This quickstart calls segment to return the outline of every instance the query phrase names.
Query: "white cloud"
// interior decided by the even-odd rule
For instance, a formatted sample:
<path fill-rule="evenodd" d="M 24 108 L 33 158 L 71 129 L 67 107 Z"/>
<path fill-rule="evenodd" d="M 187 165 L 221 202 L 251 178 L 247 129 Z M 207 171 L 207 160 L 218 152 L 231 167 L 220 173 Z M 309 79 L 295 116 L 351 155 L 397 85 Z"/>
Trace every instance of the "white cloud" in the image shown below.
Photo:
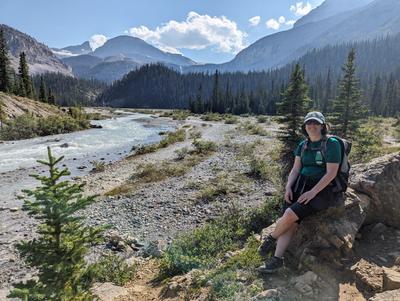
<path fill-rule="evenodd" d="M 279 23 L 281 24 L 285 23 L 286 20 L 284 16 L 280 16 L 278 20 Z"/>
<path fill-rule="evenodd" d="M 100 47 L 104 45 L 104 44 L 107 40 L 107 38 L 103 35 L 99 34 L 95 34 L 89 39 L 89 43 L 92 50 L 94 51 L 95 49 Z"/>
<path fill-rule="evenodd" d="M 295 20 L 289 20 L 284 23 L 289 26 L 295 25 L 293 24 L 297 21 Z"/>
<path fill-rule="evenodd" d="M 212 17 L 208 15 L 201 15 L 195 12 L 189 12 L 186 20 L 180 22 L 172 20 L 153 30 L 145 26 L 135 27 L 131 28 L 126 32 L 131 35 L 142 39 L 153 44 L 161 49 L 167 50 L 171 52 L 179 53 L 180 48 L 194 49 L 198 50 L 214 46 L 217 51 L 224 52 L 236 53 L 246 47 L 245 38 L 248 34 L 238 29 L 237 24 L 224 16 L 218 17 Z"/>
<path fill-rule="evenodd" d="M 278 21 L 273 18 L 269 19 L 266 23 L 266 26 L 271 29 L 278 30 L 279 30 L 280 27 L 280 23 Z"/>
<path fill-rule="evenodd" d="M 255 16 L 253 17 L 248 20 L 250 24 L 250 26 L 257 26 L 259 23 L 261 19 L 261 17 L 259 16 Z"/>
<path fill-rule="evenodd" d="M 297 2 L 295 5 L 291 5 L 290 7 L 290 11 L 294 13 L 297 16 L 303 16 L 309 13 L 312 9 L 312 7 L 310 3 L 309 2 L 305 3 L 301 2 Z"/>

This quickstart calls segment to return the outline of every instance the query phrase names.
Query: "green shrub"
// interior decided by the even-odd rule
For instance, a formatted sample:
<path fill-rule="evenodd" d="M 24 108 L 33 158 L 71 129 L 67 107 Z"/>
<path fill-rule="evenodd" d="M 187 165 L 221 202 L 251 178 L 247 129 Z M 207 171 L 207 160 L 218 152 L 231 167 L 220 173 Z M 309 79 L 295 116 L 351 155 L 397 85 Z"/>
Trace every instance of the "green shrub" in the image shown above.
<path fill-rule="evenodd" d="M 204 121 L 221 121 L 223 118 L 221 114 L 217 113 L 208 113 L 206 114 L 201 116 L 201 119 Z"/>
<path fill-rule="evenodd" d="M 134 147 L 131 149 L 135 151 L 134 155 L 140 155 L 148 153 L 150 153 L 154 152 L 158 150 L 158 144 L 151 144 L 147 145 L 142 145 L 138 147 L 139 148 Z"/>
<path fill-rule="evenodd" d="M 213 275 L 213 277 L 208 281 L 211 285 L 211 295 L 218 300 L 225 299 L 225 300 L 234 297 L 237 292 L 244 289 L 244 284 L 240 282 L 237 278 L 237 271 L 231 270 L 227 270 L 225 271 L 221 271 Z"/>
<path fill-rule="evenodd" d="M 255 124 L 248 122 L 250 123 L 245 123 L 244 126 L 245 130 L 251 135 L 268 136 L 269 134 L 263 127 L 257 124 Z"/>
<path fill-rule="evenodd" d="M 193 141 L 192 145 L 193 145 L 195 149 L 193 152 L 199 154 L 209 154 L 209 153 L 217 150 L 217 146 L 215 142 L 209 141 L 199 140 L 197 139 Z"/>
<path fill-rule="evenodd" d="M 95 160 L 90 163 L 93 165 L 92 172 L 101 172 L 105 171 L 105 162 L 103 161 L 99 161 Z"/>
<path fill-rule="evenodd" d="M 175 150 L 176 155 L 177 155 L 176 159 L 179 160 L 179 161 L 184 159 L 189 153 L 189 149 L 187 147 L 183 147 L 183 148 Z"/>
<path fill-rule="evenodd" d="M 190 131 L 189 138 L 192 139 L 200 139 L 202 135 L 200 131 L 195 130 L 191 130 L 193 131 Z"/>
<path fill-rule="evenodd" d="M 121 286 L 123 285 L 133 278 L 136 268 L 134 265 L 128 265 L 124 260 L 124 259 L 119 256 L 113 254 L 109 254 L 111 255 L 104 256 L 96 263 L 94 264 L 95 274 L 95 282 L 111 282 L 117 285 Z"/>
<path fill-rule="evenodd" d="M 168 132 L 167 134 L 161 142 L 160 140 L 159 146 L 160 148 L 164 148 L 168 146 L 177 142 L 181 142 L 185 140 L 186 138 L 186 133 L 185 129 L 178 129 L 177 131 L 173 132 Z"/>
<path fill-rule="evenodd" d="M 230 115 L 226 115 L 225 118 L 225 124 L 235 124 L 239 122 L 239 118 L 236 116 Z"/>
<path fill-rule="evenodd" d="M 181 142 L 185 140 L 186 138 L 186 131 L 183 129 L 179 129 L 178 131 L 172 132 L 163 133 L 165 136 L 159 143 L 146 145 L 139 146 L 138 148 L 134 147 L 133 146 L 131 151 L 134 151 L 134 154 L 130 156 L 133 156 L 140 155 L 154 152 L 161 148 L 163 148 L 168 147 L 168 146 L 177 142 Z"/>
<path fill-rule="evenodd" d="M 130 180 L 139 180 L 144 183 L 155 182 L 160 181 L 166 178 L 175 176 L 179 176 L 185 174 L 187 170 L 187 166 L 183 164 L 173 164 L 165 162 L 159 164 L 151 163 L 143 164 L 138 166 L 138 171 L 131 176 Z"/>
<path fill-rule="evenodd" d="M 12 120 L 7 120 L 3 127 L 0 131 L 0 136 L 2 140 L 12 140 L 27 139 L 32 138 L 38 136 L 38 121 L 36 117 L 30 114 L 25 114 L 18 116 Z"/>
<path fill-rule="evenodd" d="M 399 140 L 400 142 L 400 114 L 398 114 L 396 118 L 396 120 L 394 124 L 394 135 L 398 142 Z"/>
<path fill-rule="evenodd" d="M 167 111 L 161 114 L 160 117 L 169 117 L 173 119 L 174 120 L 186 120 L 190 115 L 191 114 L 190 111 L 184 110 L 175 110 L 171 111 Z"/>
<path fill-rule="evenodd" d="M 358 129 L 356 136 L 356 139 L 353 144 L 352 150 L 350 154 L 350 160 L 354 163 L 364 163 L 369 161 L 373 158 L 377 157 L 383 154 L 383 133 L 381 129 L 378 124 L 366 124 Z"/>
<path fill-rule="evenodd" d="M 242 210 L 236 206 L 231 206 L 227 212 L 222 216 L 211 222 L 193 230 L 175 239 L 167 249 L 164 256 L 161 261 L 161 276 L 166 277 L 184 273 L 196 268 L 204 268 L 208 269 L 216 266 L 221 256 L 229 250 L 234 250 L 244 243 L 253 232 L 259 232 L 262 228 L 271 224 L 280 213 L 283 202 L 283 197 L 274 197 L 269 198 L 265 204 L 259 208 L 249 211 Z M 254 262 L 258 259 L 253 255 L 249 255 L 247 260 L 242 258 L 239 262 Z"/>
<path fill-rule="evenodd" d="M 0 131 L 0 138 L 4 140 L 10 140 L 27 139 L 39 136 L 42 136 L 67 133 L 90 128 L 90 122 L 86 119 L 74 119 L 73 117 L 66 115 L 42 117 L 40 118 L 28 113 L 16 117 L 16 119 L 8 120 Z"/>
<path fill-rule="evenodd" d="M 201 189 L 203 186 L 202 182 L 195 181 L 191 180 L 190 180 L 186 182 L 185 187 L 187 189 Z"/>
<path fill-rule="evenodd" d="M 220 224 L 211 223 L 203 226 L 183 235 L 177 239 L 173 241 L 171 245 L 166 249 L 164 256 L 161 261 L 161 274 L 164 276 L 171 276 L 188 272 L 195 268 L 208 268 L 214 265 L 217 261 L 220 254 L 232 248 L 236 245 L 231 229 Z"/>
<path fill-rule="evenodd" d="M 262 286 L 248 285 L 255 278 L 253 272 L 255 268 L 261 265 L 262 261 L 261 257 L 258 254 L 257 249 L 260 243 L 252 236 L 250 236 L 242 252 L 228 259 L 226 263 L 214 270 L 205 277 L 205 282 L 211 284 L 211 293 L 213 297 L 226 300 L 237 300 L 240 292 L 241 300 L 244 298 L 249 299 L 262 290 Z M 246 277 L 246 283 L 237 279 L 237 273 L 239 272 Z"/>
<path fill-rule="evenodd" d="M 208 202 L 213 201 L 217 197 L 221 195 L 225 195 L 231 192 L 235 192 L 237 188 L 235 184 L 237 181 L 233 180 L 229 175 L 225 173 L 221 173 L 211 180 L 209 182 L 207 185 L 203 185 L 203 187 L 198 194 L 198 198 L 203 201 Z"/>
<path fill-rule="evenodd" d="M 257 119 L 258 123 L 266 123 L 268 121 L 268 117 L 263 115 L 259 115 L 258 117 L 257 115 Z"/>
<path fill-rule="evenodd" d="M 253 155 L 249 163 L 250 167 L 250 171 L 249 174 L 264 180 L 268 180 L 274 184 L 274 187 L 278 187 L 282 185 L 282 170 L 280 165 L 276 161 L 269 159 L 262 160 L 257 158 Z"/>

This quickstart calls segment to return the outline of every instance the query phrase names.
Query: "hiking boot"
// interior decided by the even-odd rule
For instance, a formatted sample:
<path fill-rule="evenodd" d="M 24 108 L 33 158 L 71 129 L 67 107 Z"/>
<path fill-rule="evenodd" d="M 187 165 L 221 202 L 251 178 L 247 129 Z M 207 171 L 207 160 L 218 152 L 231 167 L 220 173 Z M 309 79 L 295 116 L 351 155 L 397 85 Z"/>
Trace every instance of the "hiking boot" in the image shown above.
<path fill-rule="evenodd" d="M 279 257 L 274 256 L 267 260 L 263 265 L 258 268 L 257 269 L 258 272 L 264 274 L 269 274 L 274 273 L 278 271 L 283 268 L 283 258 L 279 258 Z"/>
<path fill-rule="evenodd" d="M 262 257 L 266 257 L 267 254 L 275 249 L 276 243 L 276 239 L 274 238 L 270 235 L 269 234 L 267 238 L 265 238 L 265 239 L 258 249 L 258 254 Z"/>

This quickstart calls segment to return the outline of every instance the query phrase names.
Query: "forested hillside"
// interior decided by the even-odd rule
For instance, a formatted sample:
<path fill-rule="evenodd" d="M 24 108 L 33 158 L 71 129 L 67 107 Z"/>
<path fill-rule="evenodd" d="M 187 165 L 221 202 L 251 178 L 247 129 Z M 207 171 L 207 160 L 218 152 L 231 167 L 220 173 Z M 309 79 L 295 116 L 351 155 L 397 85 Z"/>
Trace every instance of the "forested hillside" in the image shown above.
<path fill-rule="evenodd" d="M 190 103 L 206 103 L 217 97 L 220 103 L 217 111 L 239 113 L 251 112 L 265 114 L 276 114 L 276 103 L 286 85 L 295 63 L 277 69 L 260 72 L 211 74 L 199 73 L 180 74 L 161 65 L 148 65 L 129 73 L 121 80 L 116 82 L 97 99 L 98 103 L 114 106 L 167 108 L 188 108 Z M 338 80 L 341 73 L 341 68 L 349 52 L 353 47 L 356 51 L 356 70 L 363 93 L 363 103 L 369 107 L 371 112 L 391 117 L 400 111 L 400 44 L 400 35 L 369 41 L 331 46 L 309 52 L 297 61 L 305 68 L 306 79 L 310 87 L 310 96 L 315 107 L 323 111 L 330 110 L 328 101 L 336 97 Z"/>
<path fill-rule="evenodd" d="M 64 106 L 78 105 L 87 106 L 93 105 L 97 96 L 108 86 L 105 83 L 93 80 L 78 79 L 58 73 L 46 73 L 39 76 L 33 76 L 33 83 L 36 91 L 40 90 L 41 77 L 45 85 L 46 94 L 50 92 L 54 95 L 56 104 Z"/>

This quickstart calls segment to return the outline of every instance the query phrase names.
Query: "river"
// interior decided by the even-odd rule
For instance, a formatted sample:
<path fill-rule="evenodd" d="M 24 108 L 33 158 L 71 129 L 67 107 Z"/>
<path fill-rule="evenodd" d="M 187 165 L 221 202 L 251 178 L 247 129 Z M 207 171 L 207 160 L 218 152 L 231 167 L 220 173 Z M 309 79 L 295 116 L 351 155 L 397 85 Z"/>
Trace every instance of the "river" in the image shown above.
<path fill-rule="evenodd" d="M 92 124 L 101 125 L 102 129 L 92 129 L 65 134 L 55 135 L 24 140 L 3 142 L 0 146 L 0 190 L 2 194 L 0 198 L 0 206 L 20 205 L 15 197 L 22 189 L 31 188 L 36 181 L 27 175 L 31 173 L 45 173 L 45 167 L 36 161 L 47 159 L 47 146 L 51 147 L 54 156 L 65 156 L 62 165 L 69 168 L 72 177 L 82 176 L 88 173 L 93 167 L 92 161 L 113 162 L 126 156 L 133 146 L 159 142 L 162 137 L 158 134 L 163 131 L 170 131 L 175 129 L 175 125 L 167 120 L 157 119 L 150 115 L 136 113 L 132 114 L 126 113 L 119 117 L 91 122 Z"/>

